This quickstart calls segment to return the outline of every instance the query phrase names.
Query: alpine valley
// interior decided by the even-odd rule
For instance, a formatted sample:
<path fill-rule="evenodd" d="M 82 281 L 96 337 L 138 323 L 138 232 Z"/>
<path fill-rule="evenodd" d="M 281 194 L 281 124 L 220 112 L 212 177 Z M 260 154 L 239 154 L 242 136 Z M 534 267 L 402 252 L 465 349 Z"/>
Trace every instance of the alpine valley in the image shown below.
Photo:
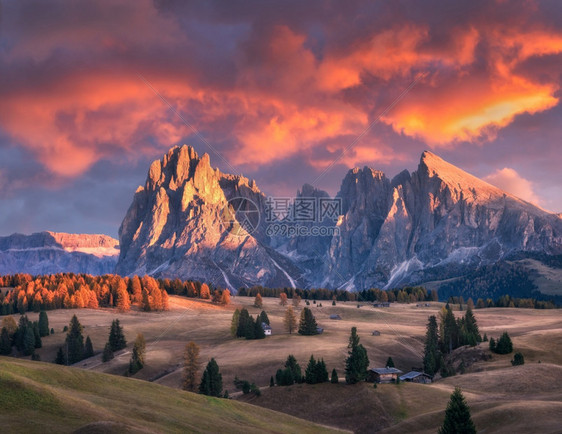
<path fill-rule="evenodd" d="M 439 289 L 440 295 L 497 296 L 506 293 L 517 296 L 558 296 L 562 274 L 562 218 L 507 193 L 467 173 L 428 151 L 422 154 L 418 168 L 412 174 L 405 170 L 390 180 L 384 173 L 367 167 L 351 169 L 343 180 L 337 196 L 341 202 L 341 214 L 334 224 L 334 235 L 313 237 L 268 236 L 266 216 L 267 198 L 254 181 L 238 175 L 225 174 L 212 167 L 208 153 L 200 156 L 189 146 L 171 148 L 163 158 L 152 162 L 144 185 L 137 188 L 131 205 L 119 229 L 120 250 L 115 272 L 122 275 L 149 274 L 156 277 L 198 280 L 233 290 L 243 286 L 344 288 L 351 291 L 374 287 L 389 288 L 422 284 L 431 289 Z M 0 239 L 3 272 L 39 272 L 68 271 L 100 274 L 112 271 L 111 256 L 81 249 L 70 252 L 57 234 L 42 233 L 27 238 L 17 235 Z M 232 208 L 237 198 L 246 198 L 245 207 L 255 204 L 261 217 L 258 225 L 250 230 L 238 217 L 241 210 Z M 328 198 L 327 192 L 305 184 L 295 197 Z M 94 246 L 115 248 L 111 240 L 94 241 Z M 88 262 L 80 255 L 96 256 Z M 74 259 L 61 260 L 63 252 Z M 485 280 L 485 288 L 478 283 Z"/>

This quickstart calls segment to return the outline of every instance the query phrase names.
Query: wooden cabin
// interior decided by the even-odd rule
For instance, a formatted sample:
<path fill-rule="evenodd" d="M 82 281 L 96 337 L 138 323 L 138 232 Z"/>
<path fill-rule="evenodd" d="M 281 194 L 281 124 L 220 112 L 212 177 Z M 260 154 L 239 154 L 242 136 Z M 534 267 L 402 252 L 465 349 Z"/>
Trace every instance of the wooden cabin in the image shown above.
<path fill-rule="evenodd" d="M 389 383 L 396 382 L 399 375 L 403 373 L 401 370 L 391 367 L 387 367 L 383 368 L 371 368 L 368 373 L 368 377 L 367 381 L 378 383 Z"/>
<path fill-rule="evenodd" d="M 432 382 L 432 376 L 423 372 L 415 371 L 411 371 L 399 377 L 401 381 L 404 381 L 418 383 L 428 384 Z"/>

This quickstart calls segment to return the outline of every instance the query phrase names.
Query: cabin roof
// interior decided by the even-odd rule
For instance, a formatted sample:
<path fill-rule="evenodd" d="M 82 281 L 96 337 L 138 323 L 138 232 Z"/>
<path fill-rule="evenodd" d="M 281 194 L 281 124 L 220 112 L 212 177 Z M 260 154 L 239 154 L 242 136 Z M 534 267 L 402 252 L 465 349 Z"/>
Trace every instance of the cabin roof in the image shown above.
<path fill-rule="evenodd" d="M 407 380 L 416 378 L 420 376 L 424 376 L 430 378 L 432 377 L 428 374 L 421 372 L 415 371 L 411 371 L 407 373 L 401 376 L 400 375 L 400 380 Z"/>
<path fill-rule="evenodd" d="M 393 367 L 386 367 L 384 368 L 371 368 L 370 370 L 380 375 L 385 374 L 400 374 L 404 372 L 400 370 Z"/>

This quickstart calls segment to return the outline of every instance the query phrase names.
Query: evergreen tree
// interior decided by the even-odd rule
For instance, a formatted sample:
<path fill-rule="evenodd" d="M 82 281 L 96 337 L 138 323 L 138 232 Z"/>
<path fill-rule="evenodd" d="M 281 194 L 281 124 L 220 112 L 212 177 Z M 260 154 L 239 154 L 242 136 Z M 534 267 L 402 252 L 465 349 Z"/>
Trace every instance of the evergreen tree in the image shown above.
<path fill-rule="evenodd" d="M 198 345 L 192 341 L 185 345 L 184 358 L 183 378 L 182 389 L 190 391 L 195 391 L 196 385 L 196 378 L 200 367 L 200 363 L 199 359 L 200 349 Z"/>
<path fill-rule="evenodd" d="M 113 352 L 120 350 L 126 347 L 127 343 L 123 332 L 123 328 L 121 327 L 118 318 L 112 321 L 108 340 L 110 347 Z"/>
<path fill-rule="evenodd" d="M 84 355 L 84 341 L 82 333 L 82 327 L 77 318 L 74 314 L 69 324 L 69 328 L 67 333 L 66 342 L 68 362 L 69 364 L 73 364 L 78 362 L 82 360 Z"/>
<path fill-rule="evenodd" d="M 260 322 L 265 324 L 270 325 L 270 321 L 266 312 L 262 310 L 259 316 Z"/>
<path fill-rule="evenodd" d="M 257 338 L 256 337 L 256 323 L 253 318 L 253 316 L 249 316 L 248 320 L 246 322 L 246 326 L 244 332 L 244 337 L 249 340 Z"/>
<path fill-rule="evenodd" d="M 88 358 L 93 356 L 94 355 L 94 351 L 92 342 L 89 336 L 87 336 L 85 344 L 84 353 L 84 358 Z"/>
<path fill-rule="evenodd" d="M 315 369 L 316 373 L 316 379 L 317 383 L 329 382 L 329 376 L 327 370 L 326 365 L 323 359 L 322 359 L 318 361 L 317 361 Z"/>
<path fill-rule="evenodd" d="M 41 337 L 44 337 L 49 335 L 49 323 L 47 314 L 45 311 L 41 311 L 39 315 L 39 332 Z"/>
<path fill-rule="evenodd" d="M 61 365 L 66 365 L 67 363 L 66 357 L 62 347 L 59 347 L 58 351 L 56 356 L 55 363 Z"/>
<path fill-rule="evenodd" d="M 451 309 L 447 303 L 445 316 L 443 322 L 443 346 L 449 353 L 458 346 L 458 325 L 456 321 L 453 313 Z"/>
<path fill-rule="evenodd" d="M 305 382 L 309 384 L 315 384 L 317 383 L 316 370 L 316 362 L 312 354 L 309 360 L 309 362 L 305 371 Z"/>
<path fill-rule="evenodd" d="M 29 326 L 25 328 L 25 333 L 23 343 L 23 353 L 26 357 L 27 356 L 31 355 L 34 351 L 35 347 L 35 334 L 32 326 Z"/>
<path fill-rule="evenodd" d="M 104 348 L 102 356 L 102 362 L 107 362 L 112 359 L 114 358 L 114 354 L 110 344 L 111 343 L 107 342 Z"/>
<path fill-rule="evenodd" d="M 441 368 L 440 364 L 441 356 L 439 349 L 439 342 L 437 321 L 435 316 L 430 316 L 428 321 L 426 335 L 426 339 L 424 349 L 424 357 L 423 362 L 424 368 L 424 372 L 433 376 Z"/>
<path fill-rule="evenodd" d="M 457 387 L 451 396 L 445 414 L 445 420 L 439 430 L 439 434 L 469 434 L 476 433 L 476 429 L 470 414 L 470 409 L 465 400 L 460 388 Z"/>
<path fill-rule="evenodd" d="M 248 328 L 249 328 L 250 316 L 247 309 L 243 308 L 240 313 L 239 315 L 238 324 L 236 335 L 238 337 L 246 337 Z"/>
<path fill-rule="evenodd" d="M 270 379 L 270 383 L 269 385 L 270 387 L 274 387 L 275 384 L 273 376 L 271 376 Z"/>
<path fill-rule="evenodd" d="M 386 362 L 386 367 L 395 367 L 392 357 L 389 356 Z"/>
<path fill-rule="evenodd" d="M 496 343 L 494 338 L 492 337 L 489 342 L 489 349 L 493 352 L 497 351 L 496 350 Z"/>
<path fill-rule="evenodd" d="M 495 350 L 496 353 L 501 354 L 508 354 L 512 352 L 513 351 L 513 347 L 512 342 L 507 332 L 504 332 L 497 342 Z"/>
<path fill-rule="evenodd" d="M 129 365 L 129 374 L 133 375 L 137 372 L 144 367 L 144 359 L 146 347 L 145 339 L 142 333 L 138 333 L 134 343 L 133 348 L 131 359 Z"/>
<path fill-rule="evenodd" d="M 512 365 L 514 366 L 523 365 L 524 363 L 524 357 L 521 352 L 517 352 L 514 354 L 514 358 L 511 362 Z"/>
<path fill-rule="evenodd" d="M 302 381 L 302 372 L 300 366 L 297 362 L 295 357 L 293 355 L 289 355 L 284 365 L 286 369 L 289 369 L 292 375 L 292 378 L 294 382 L 299 383 Z"/>
<path fill-rule="evenodd" d="M 310 309 L 305 307 L 302 312 L 300 320 L 299 325 L 298 333 L 302 335 L 313 335 L 317 334 L 317 324 L 315 319 Z"/>
<path fill-rule="evenodd" d="M 14 334 L 14 342 L 17 350 L 24 353 L 26 332 L 28 328 L 31 328 L 31 324 L 28 319 L 26 315 L 22 315 L 19 319 L 17 328 Z"/>
<path fill-rule="evenodd" d="M 335 384 L 339 383 L 339 380 L 337 372 L 335 368 L 332 370 L 331 379 L 331 383 Z"/>
<path fill-rule="evenodd" d="M 32 324 L 32 328 L 34 333 L 35 343 L 35 347 L 33 348 L 41 348 L 42 346 L 42 342 L 40 334 L 38 322 L 34 321 Z"/>
<path fill-rule="evenodd" d="M 255 323 L 254 330 L 253 339 L 263 339 L 266 337 L 265 332 L 262 326 L 262 322 L 259 316 L 258 316 Z"/>
<path fill-rule="evenodd" d="M 0 355 L 10 355 L 12 352 L 12 344 L 8 331 L 5 327 L 2 327 L 0 337 Z"/>
<path fill-rule="evenodd" d="M 364 347 L 360 344 L 360 340 L 358 336 L 356 327 L 352 327 L 348 347 L 349 348 L 345 371 L 346 373 L 346 382 L 349 384 L 354 384 L 365 379 L 367 375 L 367 370 L 369 363 L 367 353 Z"/>
<path fill-rule="evenodd" d="M 260 310 L 263 306 L 263 302 L 261 294 L 258 293 L 255 298 L 254 303 L 254 307 L 260 308 Z"/>
<path fill-rule="evenodd" d="M 233 314 L 233 316 L 231 322 L 230 332 L 233 337 L 237 337 L 237 332 L 239 323 L 240 313 L 239 309 L 236 309 Z"/>
<path fill-rule="evenodd" d="M 297 320 L 292 306 L 289 306 L 286 310 L 284 318 L 284 324 L 287 331 L 291 334 L 296 329 L 297 325 Z"/>
<path fill-rule="evenodd" d="M 222 397 L 222 374 L 220 374 L 218 365 L 213 357 L 211 358 L 203 374 L 203 377 L 200 385 L 199 392 L 206 395 L 218 397 Z"/>

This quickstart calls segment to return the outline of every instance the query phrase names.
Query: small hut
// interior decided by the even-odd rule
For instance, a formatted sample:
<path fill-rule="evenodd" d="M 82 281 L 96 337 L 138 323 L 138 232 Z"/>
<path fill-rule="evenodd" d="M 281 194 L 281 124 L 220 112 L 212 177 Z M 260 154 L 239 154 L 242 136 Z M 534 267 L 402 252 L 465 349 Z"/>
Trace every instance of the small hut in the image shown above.
<path fill-rule="evenodd" d="M 432 382 L 432 378 L 430 375 L 423 372 L 415 371 L 411 371 L 399 377 L 401 381 L 404 381 L 418 383 L 428 384 Z"/>
<path fill-rule="evenodd" d="M 368 381 L 372 382 L 381 383 L 389 383 L 394 382 L 398 379 L 398 375 L 404 373 L 400 370 L 392 367 L 386 367 L 384 368 L 371 368 L 368 373 Z"/>

